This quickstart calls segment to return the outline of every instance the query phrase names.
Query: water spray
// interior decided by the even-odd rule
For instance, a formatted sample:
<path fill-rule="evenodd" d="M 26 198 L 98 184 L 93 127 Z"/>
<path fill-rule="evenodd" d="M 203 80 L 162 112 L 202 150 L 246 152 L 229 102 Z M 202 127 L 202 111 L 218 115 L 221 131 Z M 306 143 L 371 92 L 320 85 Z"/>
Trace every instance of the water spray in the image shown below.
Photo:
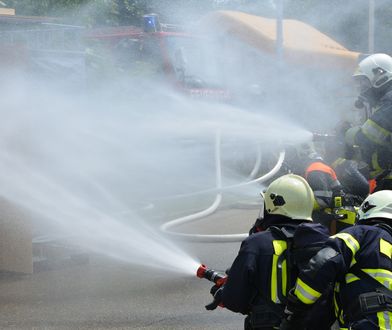
<path fill-rule="evenodd" d="M 315 142 L 323 142 L 331 140 L 335 140 L 336 139 L 336 135 L 323 133 L 312 133 L 312 141 Z"/>

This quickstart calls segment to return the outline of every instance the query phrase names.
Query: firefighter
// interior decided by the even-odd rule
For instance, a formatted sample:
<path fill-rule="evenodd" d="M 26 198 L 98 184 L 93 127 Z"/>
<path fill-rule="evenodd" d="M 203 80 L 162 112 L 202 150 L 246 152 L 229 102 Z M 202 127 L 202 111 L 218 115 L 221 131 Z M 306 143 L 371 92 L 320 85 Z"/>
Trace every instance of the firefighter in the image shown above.
<path fill-rule="evenodd" d="M 363 201 L 368 195 L 370 190 L 369 183 L 367 179 L 368 175 L 365 164 L 359 163 L 351 157 L 351 150 L 346 150 L 348 149 L 344 141 L 344 136 L 343 129 L 335 129 L 335 134 L 328 137 L 324 142 L 325 159 L 334 171 L 341 185 L 341 189 L 340 194 L 334 196 L 333 208 L 333 212 L 336 216 L 332 223 L 336 228 L 336 230 L 331 230 L 332 235 L 354 224 L 355 222 L 356 212 Z"/>
<path fill-rule="evenodd" d="M 392 191 L 384 190 L 369 195 L 362 204 L 359 211 L 356 225 L 349 228 L 331 237 L 320 251 L 312 258 L 307 266 L 300 273 L 294 289 L 290 291 L 284 319 L 281 325 L 280 330 L 305 329 L 304 320 L 311 307 L 319 298 L 329 283 L 335 283 L 335 308 L 341 329 L 367 330 L 392 328 L 392 299 L 391 295 L 392 281 L 392 268 L 391 264 L 392 250 Z"/>
<path fill-rule="evenodd" d="M 325 152 L 324 157 L 334 170 L 345 192 L 355 199 L 359 202 L 358 207 L 369 194 L 369 184 L 367 179 L 368 173 L 367 169 L 364 163 L 358 162 L 355 158 L 354 151 L 345 142 L 345 132 L 352 126 L 346 121 L 341 121 L 335 128 L 332 135 L 328 135 L 322 140 Z"/>
<path fill-rule="evenodd" d="M 360 93 L 359 98 L 371 109 L 369 118 L 360 126 L 353 127 L 347 130 L 346 135 L 346 141 L 349 146 L 359 146 L 361 157 L 369 166 L 370 170 L 371 179 L 375 180 L 376 187 L 372 190 L 376 191 L 386 189 L 392 189 L 392 142 L 391 138 L 392 134 L 392 59 L 389 55 L 383 54 L 374 54 L 367 57 L 360 62 L 356 71 L 353 76 L 358 85 Z"/>
<path fill-rule="evenodd" d="M 304 248 L 308 244 L 314 247 L 318 241 L 325 241 L 329 236 L 325 227 L 319 224 L 312 224 L 311 214 L 313 209 L 314 200 L 313 193 L 305 179 L 297 175 L 288 174 L 278 178 L 271 183 L 264 194 L 264 218 L 262 231 L 252 234 L 242 242 L 240 250 L 229 271 L 226 283 L 222 286 L 215 286 L 210 290 L 214 297 L 214 301 L 218 301 L 221 305 L 232 311 L 248 315 L 245 320 L 245 329 L 277 329 L 282 319 L 287 292 L 293 283 L 297 275 L 291 255 L 295 255 L 294 251 L 302 251 L 298 254 L 303 258 L 307 255 Z M 292 239 L 300 226 L 302 230 L 298 240 Z M 311 239 L 306 239 L 309 235 L 304 233 L 312 233 Z M 292 249 L 293 244 L 297 249 Z M 307 252 L 312 254 L 312 249 Z"/>
<path fill-rule="evenodd" d="M 303 143 L 294 148 L 294 157 L 292 156 L 290 161 L 293 172 L 304 177 L 308 182 L 314 193 L 315 201 L 312 217 L 315 222 L 320 223 L 327 227 L 333 235 L 336 231 L 336 224 L 335 220 L 339 219 L 339 215 L 337 217 L 334 210 L 343 205 L 335 205 L 335 201 L 337 197 L 341 198 L 345 194 L 342 186 L 334 170 L 323 158 L 317 151 L 313 142 L 309 142 L 307 143 Z M 355 214 L 350 214 L 349 219 L 344 220 L 353 224 L 355 219 Z"/>

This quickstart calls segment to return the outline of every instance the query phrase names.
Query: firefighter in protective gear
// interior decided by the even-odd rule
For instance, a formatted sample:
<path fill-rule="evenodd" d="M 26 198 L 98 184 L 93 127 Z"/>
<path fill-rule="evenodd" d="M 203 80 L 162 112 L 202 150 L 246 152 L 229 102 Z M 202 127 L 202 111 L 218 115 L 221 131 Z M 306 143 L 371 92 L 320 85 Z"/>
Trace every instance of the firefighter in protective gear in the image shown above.
<path fill-rule="evenodd" d="M 320 297 L 328 283 L 335 283 L 335 311 L 340 324 L 340 329 L 370 330 L 375 329 L 392 329 L 392 298 L 391 294 L 392 284 L 392 267 L 391 263 L 392 251 L 392 191 L 384 190 L 370 195 L 363 202 L 358 213 L 357 224 L 331 237 L 324 246 L 309 262 L 308 266 L 302 270 L 298 277 L 294 288 L 289 294 L 289 301 L 285 312 L 286 316 L 281 325 L 280 330 L 305 329 L 304 319 L 310 308 Z"/>
<path fill-rule="evenodd" d="M 333 168 L 324 161 L 323 157 L 317 152 L 313 142 L 307 142 L 295 147 L 295 156 L 291 157 L 292 169 L 295 173 L 304 177 L 312 189 L 315 197 L 315 202 L 312 217 L 315 222 L 320 223 L 330 229 L 331 233 L 335 233 L 335 225 L 333 221 L 337 219 L 332 211 L 335 207 L 335 196 L 343 196 L 343 188 L 339 181 Z"/>
<path fill-rule="evenodd" d="M 308 229 L 313 233 L 312 237 L 313 241 L 307 240 L 310 244 L 321 239 L 325 241 L 328 237 L 328 231 L 321 224 L 312 224 L 311 216 L 314 202 L 313 192 L 304 178 L 293 174 L 287 174 L 273 181 L 269 186 L 264 194 L 264 212 L 263 231 L 252 234 L 242 242 L 240 250 L 229 271 L 225 285 L 217 290 L 212 290 L 214 297 L 218 295 L 222 305 L 232 311 L 248 315 L 245 321 L 245 329 L 277 329 L 283 316 L 284 305 L 287 293 L 290 287 L 294 282 L 296 274 L 291 266 L 288 255 L 294 234 L 299 227 L 305 226 L 304 233 Z M 307 235 L 299 235 L 303 241 L 299 245 L 303 248 Z"/>
<path fill-rule="evenodd" d="M 346 135 L 346 143 L 350 146 L 358 146 L 363 160 L 369 165 L 371 178 L 376 181 L 376 187 L 374 191 L 386 189 L 392 189 L 392 138 L 392 57 L 385 54 L 374 54 L 367 57 L 360 62 L 356 71 L 353 76 L 358 84 L 361 99 L 368 104 L 371 109 L 371 114 L 367 120 L 360 126 L 353 127 L 347 130 Z"/>
<path fill-rule="evenodd" d="M 325 159 L 331 166 L 334 170 L 342 186 L 345 193 L 355 198 L 359 202 L 358 207 L 369 194 L 369 183 L 367 179 L 368 173 L 367 168 L 363 162 L 356 161 L 354 152 L 345 142 L 345 135 L 347 131 L 352 125 L 346 121 L 341 121 L 336 126 L 333 131 L 332 135 L 329 135 L 328 138 L 323 140 L 323 144 L 325 151 Z"/>
<path fill-rule="evenodd" d="M 335 134 L 324 140 L 325 158 L 333 169 L 341 185 L 341 190 L 334 198 L 332 213 L 337 216 L 332 222 L 333 227 L 331 234 L 339 232 L 355 223 L 356 212 L 363 201 L 369 194 L 369 183 L 366 177 L 367 173 L 366 168 L 363 163 L 359 163 L 352 159 L 346 159 L 351 155 L 346 147 L 344 140 L 344 133 L 347 129 L 348 125 L 341 123 L 335 130 Z"/>

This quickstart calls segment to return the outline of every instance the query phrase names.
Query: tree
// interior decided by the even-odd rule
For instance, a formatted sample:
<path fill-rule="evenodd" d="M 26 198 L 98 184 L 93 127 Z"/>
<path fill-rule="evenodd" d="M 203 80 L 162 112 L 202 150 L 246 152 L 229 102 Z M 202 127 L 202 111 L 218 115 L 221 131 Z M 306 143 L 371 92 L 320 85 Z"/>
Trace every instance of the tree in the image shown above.
<path fill-rule="evenodd" d="M 274 4 L 276 0 L 39 0 L 3 0 L 8 6 L 16 9 L 17 14 L 22 15 L 63 17 L 66 22 L 89 26 L 112 25 L 138 25 L 141 21 L 140 17 L 144 14 L 154 12 L 160 15 L 162 22 L 188 24 L 198 19 L 209 11 L 214 10 L 239 10 L 258 15 L 270 17 L 275 17 Z M 284 18 L 292 18 L 301 20 L 315 27 L 351 49 L 363 52 L 367 52 L 368 16 L 368 8 L 369 0 L 281 0 L 284 4 Z M 375 47 L 376 51 L 392 52 L 392 43 L 390 31 L 392 27 L 392 7 L 389 0 L 376 0 L 376 22 Z"/>

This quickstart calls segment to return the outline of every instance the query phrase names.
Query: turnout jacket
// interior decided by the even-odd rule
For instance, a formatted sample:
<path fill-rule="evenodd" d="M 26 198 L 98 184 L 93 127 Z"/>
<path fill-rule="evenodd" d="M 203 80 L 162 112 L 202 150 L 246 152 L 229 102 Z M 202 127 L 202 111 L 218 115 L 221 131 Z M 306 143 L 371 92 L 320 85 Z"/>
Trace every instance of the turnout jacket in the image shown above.
<path fill-rule="evenodd" d="M 361 126 L 354 139 L 355 143 L 360 147 L 362 156 L 365 162 L 370 165 L 371 171 L 371 177 L 374 178 L 381 174 L 384 170 L 391 169 L 392 159 L 392 90 L 389 90 L 373 108 L 373 112 L 369 119 Z M 392 179 L 392 175 L 391 177 L 385 179 Z"/>
<path fill-rule="evenodd" d="M 223 305 L 231 311 L 244 314 L 248 314 L 260 295 L 273 303 L 283 303 L 279 296 L 279 288 L 281 288 L 282 294 L 286 297 L 287 289 L 287 264 L 283 262 L 282 267 L 283 277 L 278 283 L 278 257 L 287 250 L 287 242 L 280 237 L 274 232 L 270 230 L 267 230 L 250 235 L 242 243 L 239 252 L 230 269 L 227 281 L 223 289 L 222 296 Z M 284 228 L 292 232 L 296 229 L 296 225 L 280 224 L 279 227 Z"/>
<path fill-rule="evenodd" d="M 375 286 L 364 279 L 358 277 L 349 271 L 356 263 L 360 269 L 374 278 L 388 289 L 392 289 L 392 268 L 391 264 L 392 244 L 392 236 L 390 232 L 378 226 L 356 225 L 345 230 L 329 238 L 324 246 L 310 261 L 307 267 L 301 271 L 296 282 L 294 293 L 301 302 L 308 305 L 314 304 L 319 298 L 329 283 L 335 283 L 335 312 L 342 329 L 347 329 L 347 320 L 343 317 L 352 303 L 358 299 L 358 294 L 375 291 Z M 378 324 L 378 327 L 364 321 L 366 325 L 354 329 L 392 329 L 392 312 L 379 312 L 375 315 L 370 315 L 374 324 Z"/>

